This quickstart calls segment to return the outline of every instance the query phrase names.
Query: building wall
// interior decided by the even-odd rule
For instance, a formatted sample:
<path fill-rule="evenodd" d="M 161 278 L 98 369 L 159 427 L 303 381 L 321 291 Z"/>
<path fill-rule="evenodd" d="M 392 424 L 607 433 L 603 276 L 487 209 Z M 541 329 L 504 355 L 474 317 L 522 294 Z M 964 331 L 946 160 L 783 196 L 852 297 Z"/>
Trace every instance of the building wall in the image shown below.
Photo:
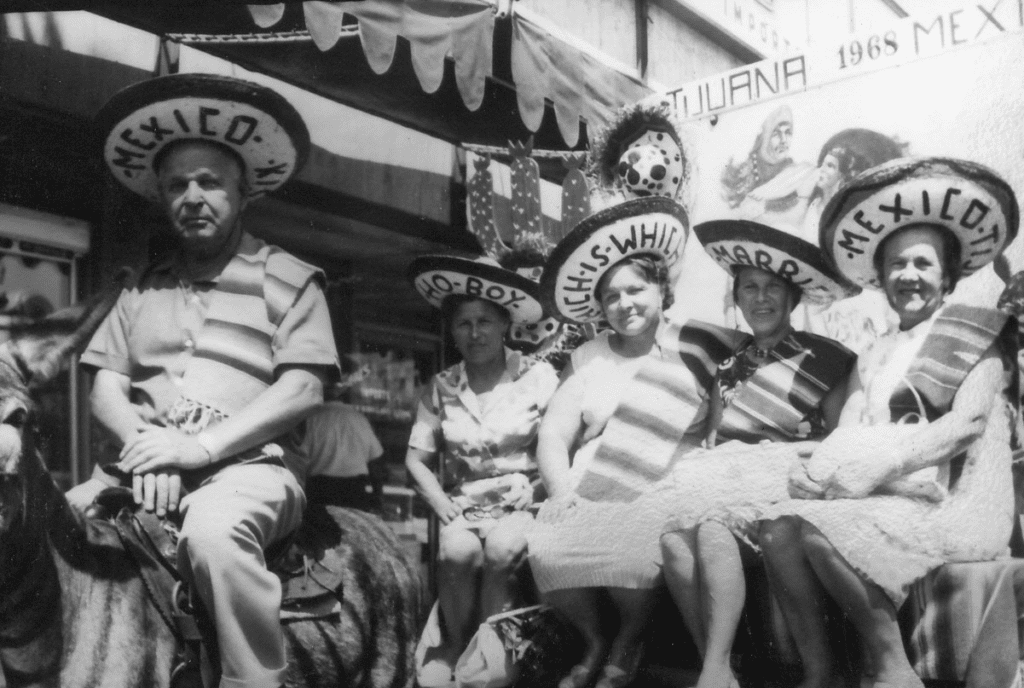
<path fill-rule="evenodd" d="M 648 5 L 648 49 L 649 53 L 648 78 L 669 88 L 713 74 L 740 66 L 744 62 L 717 44 L 710 38 L 681 21 L 672 12 L 653 2 Z"/>
<path fill-rule="evenodd" d="M 822 43 L 828 43 L 847 34 L 871 31 L 886 26 L 901 17 L 891 5 L 879 0 L 829 0 L 825 2 L 818 0 L 774 0 L 774 12 L 783 30 L 789 35 L 811 46 Z M 933 4 L 936 0 L 898 0 L 898 6 L 911 13 L 925 9 Z"/>
<path fill-rule="evenodd" d="M 578 38 L 624 64 L 630 66 L 636 66 L 636 30 L 634 0 L 518 0 L 516 6 L 522 6 L 547 19 L 556 27 Z"/>
<path fill-rule="evenodd" d="M 682 19 L 677 9 L 672 10 L 679 0 L 647 0 L 647 78 L 654 87 L 669 87 L 738 66 L 744 62 L 713 38 L 697 30 Z M 524 7 L 548 20 L 553 26 L 576 37 L 624 65 L 639 69 L 636 23 L 636 0 L 518 0 L 517 6 Z"/>

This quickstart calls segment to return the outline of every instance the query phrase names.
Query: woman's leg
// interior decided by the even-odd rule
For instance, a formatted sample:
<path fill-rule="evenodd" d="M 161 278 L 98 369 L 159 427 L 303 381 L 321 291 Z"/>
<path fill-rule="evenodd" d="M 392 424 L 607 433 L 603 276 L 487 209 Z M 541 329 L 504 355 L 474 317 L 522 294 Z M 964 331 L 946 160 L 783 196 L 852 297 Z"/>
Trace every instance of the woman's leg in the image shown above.
<path fill-rule="evenodd" d="M 794 638 L 803 665 L 804 677 L 799 688 L 822 688 L 830 683 L 833 671 L 833 660 L 827 636 L 825 609 L 825 591 L 807 557 L 801 537 L 801 520 L 795 517 L 784 517 L 762 525 L 759 540 L 764 556 L 770 588 L 777 598 L 790 631 Z"/>
<path fill-rule="evenodd" d="M 801 535 L 807 557 L 822 583 L 854 624 L 871 659 L 875 676 L 875 686 L 891 688 L 923 688 L 923 683 L 912 668 L 906 655 L 897 621 L 897 610 L 892 602 L 878 586 L 863 579 L 845 560 L 818 529 L 806 522 L 802 524 Z"/>
<path fill-rule="evenodd" d="M 602 678 L 594 688 L 609 688 L 626 685 L 635 674 L 640 662 L 642 653 L 641 636 L 650 618 L 657 596 L 657 588 L 633 589 L 616 587 L 607 589 L 619 615 L 618 630 L 610 648 Z"/>
<path fill-rule="evenodd" d="M 480 571 L 483 561 L 482 543 L 474 532 L 450 524 L 442 529 L 439 536 L 438 585 L 438 600 L 445 632 L 442 657 L 453 666 L 479 624 L 477 611 L 478 591 L 480 584 Z"/>
<path fill-rule="evenodd" d="M 701 656 L 706 656 L 707 640 L 704 617 L 703 598 L 698 569 L 696 528 L 683 531 L 675 531 L 663 534 L 661 538 L 661 549 L 663 557 L 663 572 L 666 585 Z"/>
<path fill-rule="evenodd" d="M 523 562 L 526 552 L 527 542 L 524 534 L 533 517 L 527 512 L 516 512 L 501 519 L 488 534 L 484 542 L 483 555 L 483 574 L 481 590 L 481 617 L 486 618 L 494 614 L 510 609 L 515 597 L 517 578 L 516 573 Z"/>
<path fill-rule="evenodd" d="M 567 677 L 559 684 L 559 688 L 582 688 L 587 685 L 603 662 L 608 649 L 608 643 L 601 631 L 601 619 L 599 609 L 598 588 L 575 588 L 550 591 L 543 596 L 545 601 L 565 616 L 582 635 L 586 647 L 582 658 Z"/>
<path fill-rule="evenodd" d="M 730 662 L 733 643 L 742 614 L 746 593 L 746 586 L 738 542 L 730 531 L 721 523 L 710 521 L 699 526 L 697 537 L 700 576 L 702 580 L 708 637 L 703 667 L 697 688 L 728 688 L 736 683 L 732 672 Z"/>

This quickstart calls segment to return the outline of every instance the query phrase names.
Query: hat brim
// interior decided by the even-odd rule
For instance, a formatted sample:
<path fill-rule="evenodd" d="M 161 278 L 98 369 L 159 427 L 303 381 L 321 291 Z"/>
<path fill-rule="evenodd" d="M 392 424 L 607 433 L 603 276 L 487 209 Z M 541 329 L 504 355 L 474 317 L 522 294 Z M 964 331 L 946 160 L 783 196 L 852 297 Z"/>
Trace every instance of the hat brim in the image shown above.
<path fill-rule="evenodd" d="M 818 247 L 794 235 L 764 224 L 742 219 L 726 219 L 701 223 L 694 226 L 694 232 L 708 254 L 720 266 L 734 276 L 740 268 L 751 267 L 761 269 L 776 275 L 801 289 L 804 299 L 813 303 L 828 303 L 860 292 L 860 287 L 848 282 L 831 268 Z"/>
<path fill-rule="evenodd" d="M 513 323 L 525 325 L 538 322 L 544 318 L 544 311 L 539 296 L 537 283 L 524 276 L 500 267 L 456 256 L 440 255 L 428 255 L 415 258 L 409 266 L 408 276 L 419 294 L 433 306 L 439 309 L 446 297 L 456 295 L 468 295 L 495 303 L 507 311 Z"/>
<path fill-rule="evenodd" d="M 306 160 L 310 145 L 308 129 L 296 109 L 278 93 L 261 85 L 233 78 L 207 74 L 176 74 L 151 79 L 131 86 L 115 94 L 97 114 L 96 125 L 103 138 L 103 157 L 113 176 L 128 189 L 151 200 L 160 198 L 155 163 L 167 146 L 183 140 L 209 141 L 223 146 L 237 154 L 243 163 L 250 197 L 257 197 L 282 186 Z"/>
<path fill-rule="evenodd" d="M 917 226 L 939 226 L 948 229 L 959 242 L 961 251 L 961 274 L 966 277 L 993 261 L 1015 239 L 1019 217 L 1017 200 L 1011 187 L 991 169 L 978 164 L 960 160 L 933 157 L 913 159 L 897 159 L 865 171 L 839 190 L 823 211 L 820 228 L 820 242 L 827 258 L 837 271 L 856 284 L 877 289 L 881 288 L 874 266 L 874 257 L 879 247 L 887 237 L 900 230 Z"/>
<path fill-rule="evenodd" d="M 583 323 L 596 322 L 603 318 L 603 312 L 596 294 L 597 283 L 608 270 L 625 258 L 639 254 L 653 255 L 671 265 L 680 257 L 689 233 L 689 221 L 685 207 L 673 200 L 659 195 L 629 200 L 602 210 L 584 219 L 562 239 L 552 252 L 542 275 L 540 284 L 542 299 L 550 312 L 565 322 Z"/>

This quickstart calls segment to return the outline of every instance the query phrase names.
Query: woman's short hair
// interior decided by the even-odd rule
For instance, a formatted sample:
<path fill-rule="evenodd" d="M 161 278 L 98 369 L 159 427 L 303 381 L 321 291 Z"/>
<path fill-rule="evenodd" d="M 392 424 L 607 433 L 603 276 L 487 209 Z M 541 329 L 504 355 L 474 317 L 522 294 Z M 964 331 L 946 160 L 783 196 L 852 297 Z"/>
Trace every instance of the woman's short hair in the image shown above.
<path fill-rule="evenodd" d="M 774 273 L 770 273 L 784 283 L 787 287 L 790 293 L 791 307 L 793 310 L 801 302 L 804 291 L 790 280 L 782 277 Z M 762 269 L 755 266 L 740 266 L 733 269 L 734 274 L 732 288 L 733 302 L 738 304 L 739 278 L 744 269 Z"/>
<path fill-rule="evenodd" d="M 453 294 L 444 298 L 441 304 L 441 310 L 442 316 L 446 325 L 451 328 L 453 324 L 453 320 L 457 311 L 462 305 L 473 302 L 479 302 L 487 306 L 501 319 L 507 323 L 511 323 L 511 317 L 507 309 L 498 304 L 493 301 L 477 296 L 465 294 Z"/>
<path fill-rule="evenodd" d="M 596 284 L 595 291 L 598 301 L 603 303 L 602 294 L 613 271 L 625 266 L 635 267 L 647 282 L 658 284 L 662 294 L 662 310 L 667 310 L 674 302 L 674 297 L 669 281 L 668 268 L 664 260 L 651 254 L 634 254 L 619 261 L 605 271 Z"/>
<path fill-rule="evenodd" d="M 940 238 L 942 242 L 941 260 L 944 275 L 948 284 L 947 294 L 953 292 L 962 275 L 961 261 L 962 257 L 960 243 L 951 230 L 944 226 L 936 224 L 914 224 L 900 229 L 891 233 L 882 240 L 877 247 L 873 257 L 873 265 L 880 285 L 884 285 L 885 278 L 884 271 L 884 262 L 885 250 L 892 239 L 905 231 L 912 229 L 929 229 L 934 231 Z"/>

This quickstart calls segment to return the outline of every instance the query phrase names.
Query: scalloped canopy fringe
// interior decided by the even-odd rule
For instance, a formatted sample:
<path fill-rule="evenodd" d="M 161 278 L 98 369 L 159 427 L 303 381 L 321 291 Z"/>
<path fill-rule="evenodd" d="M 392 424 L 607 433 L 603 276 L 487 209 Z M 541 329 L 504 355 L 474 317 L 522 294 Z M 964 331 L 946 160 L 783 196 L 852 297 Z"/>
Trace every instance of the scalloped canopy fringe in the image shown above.
<path fill-rule="evenodd" d="M 492 75 L 492 54 L 495 17 L 494 6 L 486 0 L 372 0 L 332 2 L 309 0 L 302 2 L 306 27 L 316 47 L 322 51 L 330 50 L 340 38 L 344 14 L 357 18 L 362 49 L 373 72 L 383 75 L 392 65 L 398 35 L 409 40 L 414 71 L 424 93 L 434 93 L 442 85 L 445 58 L 454 62 L 456 84 L 466 108 L 475 112 L 483 102 L 487 78 Z M 513 14 L 511 60 L 520 117 L 529 131 L 537 131 L 542 123 L 546 100 L 552 101 L 560 133 L 569 148 L 579 141 L 579 121 L 582 116 L 593 127 L 605 126 L 620 106 L 639 100 L 648 93 L 648 89 L 636 81 L 599 63 L 591 56 L 563 42 L 523 17 Z M 256 25 L 267 29 L 282 19 L 285 4 L 247 6 Z"/>

